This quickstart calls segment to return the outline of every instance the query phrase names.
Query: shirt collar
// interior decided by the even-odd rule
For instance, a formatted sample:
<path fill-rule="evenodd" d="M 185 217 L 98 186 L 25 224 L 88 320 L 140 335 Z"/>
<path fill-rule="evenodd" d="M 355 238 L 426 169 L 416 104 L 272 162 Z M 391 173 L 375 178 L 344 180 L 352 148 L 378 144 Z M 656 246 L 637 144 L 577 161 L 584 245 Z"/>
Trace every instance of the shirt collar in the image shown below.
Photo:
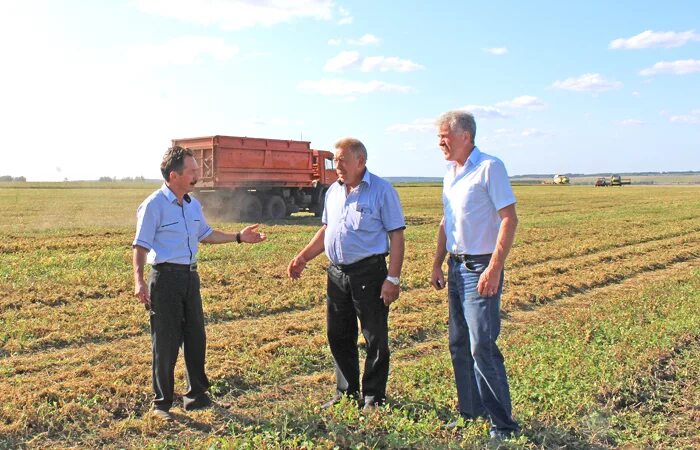
<path fill-rule="evenodd" d="M 472 166 L 476 165 L 479 161 L 481 157 L 481 153 L 477 146 L 474 146 L 474 147 L 467 160 L 467 165 L 471 165 Z"/>
<path fill-rule="evenodd" d="M 472 166 L 476 165 L 479 161 L 481 157 L 481 151 L 475 145 L 470 155 L 465 162 L 465 165 L 461 169 L 457 167 L 457 163 L 454 161 L 449 161 L 447 164 L 447 168 L 451 170 L 454 169 L 460 172 L 466 167 Z"/>
<path fill-rule="evenodd" d="M 169 203 L 176 203 L 177 199 L 175 195 L 170 189 L 165 182 L 163 184 L 160 189 L 160 190 L 166 198 L 167 199 Z M 183 198 L 185 202 L 189 203 L 191 202 L 191 198 L 189 194 L 185 194 Z"/>

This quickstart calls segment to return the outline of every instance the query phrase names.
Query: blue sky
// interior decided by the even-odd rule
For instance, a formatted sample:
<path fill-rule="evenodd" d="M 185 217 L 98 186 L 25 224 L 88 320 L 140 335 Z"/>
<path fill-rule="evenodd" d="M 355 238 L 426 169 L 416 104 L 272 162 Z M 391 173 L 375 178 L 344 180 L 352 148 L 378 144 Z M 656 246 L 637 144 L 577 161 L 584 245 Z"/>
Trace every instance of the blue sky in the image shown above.
<path fill-rule="evenodd" d="M 505 161 L 509 174 L 700 170 L 700 1 L 481 2 L 459 1 L 200 0 L 4 1 L 0 5 L 0 104 L 3 146 L 0 175 L 25 176 L 30 180 L 96 179 L 102 176 L 157 178 L 159 161 L 172 138 L 221 134 L 309 140 L 314 148 L 331 149 L 338 137 L 355 136 L 368 146 L 370 170 L 382 176 L 442 176 L 445 164 L 437 145 L 433 121 L 449 109 L 471 109 L 477 118 L 477 146 Z"/>

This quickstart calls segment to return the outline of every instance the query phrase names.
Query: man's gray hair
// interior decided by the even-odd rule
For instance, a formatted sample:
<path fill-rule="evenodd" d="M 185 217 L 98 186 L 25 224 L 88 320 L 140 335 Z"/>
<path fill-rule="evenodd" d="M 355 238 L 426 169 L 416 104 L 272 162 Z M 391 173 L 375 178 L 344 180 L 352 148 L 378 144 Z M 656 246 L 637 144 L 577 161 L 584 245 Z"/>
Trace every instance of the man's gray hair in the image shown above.
<path fill-rule="evenodd" d="M 439 127 L 446 123 L 450 128 L 450 130 L 457 131 L 465 131 L 470 133 L 472 144 L 475 144 L 476 126 L 474 117 L 472 113 L 462 110 L 452 110 L 454 111 L 449 111 L 443 114 L 437 119 L 436 124 Z"/>
<path fill-rule="evenodd" d="M 363 143 L 359 140 L 355 138 L 350 137 L 346 137 L 337 141 L 335 145 L 335 149 L 341 149 L 350 150 L 357 158 L 361 157 L 365 161 L 367 161 L 367 151 Z"/>

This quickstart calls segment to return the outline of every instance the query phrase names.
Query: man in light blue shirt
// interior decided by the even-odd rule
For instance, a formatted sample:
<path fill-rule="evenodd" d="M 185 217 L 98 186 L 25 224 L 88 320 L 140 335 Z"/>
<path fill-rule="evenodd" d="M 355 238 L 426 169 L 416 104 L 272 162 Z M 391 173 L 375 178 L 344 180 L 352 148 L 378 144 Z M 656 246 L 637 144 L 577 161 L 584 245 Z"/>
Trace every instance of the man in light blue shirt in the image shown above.
<path fill-rule="evenodd" d="M 448 253 L 449 283 L 448 289 L 449 309 L 449 342 L 458 394 L 460 415 L 466 420 L 487 416 L 491 422 L 491 438 L 498 439 L 508 437 L 519 431 L 519 425 L 513 420 L 509 388 L 503 357 L 496 343 L 500 330 L 500 301 L 503 283 L 504 263 L 513 243 L 518 220 L 515 209 L 515 200 L 505 167 L 499 159 L 481 152 L 475 145 L 476 125 L 472 114 L 462 111 L 449 111 L 437 120 L 439 143 L 445 158 L 449 163 L 443 186 L 444 215 L 439 227 L 437 247 L 430 282 L 437 290 L 446 287 L 442 265 Z"/>
<path fill-rule="evenodd" d="M 336 394 L 322 406 L 329 407 L 338 402 L 343 395 L 360 398 L 365 411 L 373 409 L 384 402 L 389 370 L 388 321 L 389 305 L 399 297 L 400 274 L 404 255 L 404 234 L 405 222 L 398 194 L 388 182 L 372 174 L 366 168 L 367 150 L 358 139 L 346 138 L 336 142 L 335 160 L 339 180 L 331 186 L 326 194 L 321 227 L 309 243 L 289 264 L 288 273 L 292 279 L 298 279 L 309 261 L 325 251 L 331 264 L 328 269 L 327 286 L 327 334 L 336 369 Z M 358 329 L 357 324 L 358 319 L 367 344 L 365 366 L 360 387 L 359 358 L 357 348 Z M 390 258 L 388 269 L 385 258 L 388 253 Z"/>
<path fill-rule="evenodd" d="M 174 369 L 180 345 L 183 345 L 189 391 L 183 397 L 183 408 L 188 410 L 206 407 L 212 404 L 207 394 L 209 383 L 204 369 L 206 342 L 199 278 L 197 270 L 198 242 L 214 244 L 233 242 L 257 243 L 266 239 L 265 235 L 257 232 L 257 224 L 246 227 L 238 233 L 227 233 L 211 229 L 205 220 L 200 203 L 188 193 L 198 180 L 199 168 L 191 150 L 173 146 L 166 153 L 160 167 L 165 181 L 162 187 L 149 196 L 138 208 L 136 236 L 133 242 L 133 264 L 136 296 L 150 312 L 152 344 L 152 371 L 154 395 L 154 416 L 164 420 L 172 420 L 169 411 L 173 403 L 174 387 Z M 144 279 L 144 269 L 146 262 L 152 266 L 147 284 Z"/>

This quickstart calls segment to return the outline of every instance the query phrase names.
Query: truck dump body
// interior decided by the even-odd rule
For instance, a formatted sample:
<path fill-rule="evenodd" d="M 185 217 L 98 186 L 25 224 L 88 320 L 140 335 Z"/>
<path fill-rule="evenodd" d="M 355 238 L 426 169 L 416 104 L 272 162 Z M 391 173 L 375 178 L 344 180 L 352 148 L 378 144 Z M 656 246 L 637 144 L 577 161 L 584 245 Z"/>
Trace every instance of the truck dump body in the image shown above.
<path fill-rule="evenodd" d="M 172 146 L 180 146 L 192 150 L 202 173 L 193 191 L 208 212 L 224 219 L 257 221 L 261 218 L 280 219 L 300 211 L 308 211 L 319 217 L 323 211 L 325 192 L 337 179 L 332 152 L 312 149 L 309 141 L 300 141 L 218 135 L 213 136 L 172 140 Z"/>
<path fill-rule="evenodd" d="M 319 152 L 311 149 L 310 142 L 272 139 L 228 136 L 216 136 L 182 139 L 174 139 L 172 143 L 192 150 L 202 170 L 201 177 L 197 185 L 198 188 L 224 188 L 274 186 L 283 187 L 308 187 L 321 177 L 320 171 L 325 170 L 323 158 L 319 157 Z"/>

